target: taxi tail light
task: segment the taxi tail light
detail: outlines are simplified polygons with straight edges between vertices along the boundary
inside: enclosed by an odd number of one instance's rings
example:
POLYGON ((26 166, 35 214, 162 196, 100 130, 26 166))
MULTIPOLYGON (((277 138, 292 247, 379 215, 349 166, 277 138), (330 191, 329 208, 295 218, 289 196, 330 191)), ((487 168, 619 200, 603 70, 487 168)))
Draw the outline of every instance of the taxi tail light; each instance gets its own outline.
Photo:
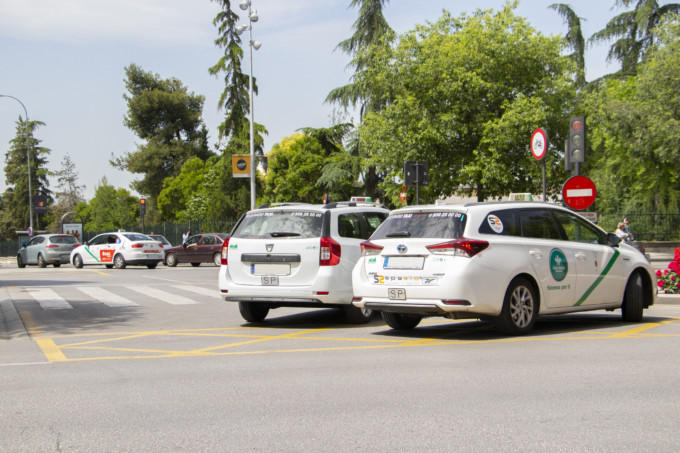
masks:
POLYGON ((143 248, 144 246, 145 245, 140 243, 136 243, 131 245, 131 248, 143 248))
POLYGON ((471 257, 488 248, 489 244, 487 241, 475 240, 462 237, 452 241, 431 245, 425 247, 433 254, 453 254, 457 256, 464 256, 471 257))
POLYGON ((379 255, 384 247, 373 243, 369 241, 365 241, 360 244, 361 250, 361 257, 368 256, 379 255))
POLYGON ((230 238, 226 238, 223 244, 221 251, 221 265, 227 265, 228 263, 228 247, 230 238))
POLYGON ((341 255, 341 246, 336 241, 329 237, 322 237, 320 240, 320 251, 319 266, 333 266, 339 264, 341 255))

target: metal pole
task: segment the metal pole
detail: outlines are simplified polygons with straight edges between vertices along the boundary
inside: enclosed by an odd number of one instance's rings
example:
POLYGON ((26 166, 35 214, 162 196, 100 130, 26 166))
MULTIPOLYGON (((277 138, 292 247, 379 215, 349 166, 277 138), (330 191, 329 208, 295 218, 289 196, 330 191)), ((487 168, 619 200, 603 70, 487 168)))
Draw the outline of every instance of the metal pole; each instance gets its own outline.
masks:
POLYGON ((254 117, 253 94, 253 48, 252 31, 251 8, 250 1, 248 5, 249 29, 249 47, 250 67, 249 90, 250 112, 250 177, 251 199, 251 210, 255 209, 256 199, 256 166, 254 148, 254 117))
POLYGON ((542 172, 543 192, 543 202, 546 202, 546 166, 545 157, 542 161, 542 172))
POLYGON ((17 98, 13 96, 9 95, 4 95, 0 94, 0 97, 6 97, 11 98, 15 100, 20 103, 23 108, 25 112, 25 119, 26 125, 24 138, 26 147, 27 159, 28 187, 29 215, 29 225, 31 232, 33 229, 33 207, 31 178, 30 157, 30 148, 28 138, 28 132, 29 122, 28 117, 27 110, 24 104, 17 98))

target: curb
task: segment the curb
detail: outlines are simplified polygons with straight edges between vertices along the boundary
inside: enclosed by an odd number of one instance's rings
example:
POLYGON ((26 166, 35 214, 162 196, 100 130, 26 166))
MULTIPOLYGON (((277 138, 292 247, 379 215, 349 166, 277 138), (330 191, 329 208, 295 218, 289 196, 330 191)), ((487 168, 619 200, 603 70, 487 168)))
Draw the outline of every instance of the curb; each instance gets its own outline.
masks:
POLYGON ((29 336, 23 323, 6 289, 2 287, 2 297, 0 300, 0 338, 4 339, 21 338, 26 338, 29 336))

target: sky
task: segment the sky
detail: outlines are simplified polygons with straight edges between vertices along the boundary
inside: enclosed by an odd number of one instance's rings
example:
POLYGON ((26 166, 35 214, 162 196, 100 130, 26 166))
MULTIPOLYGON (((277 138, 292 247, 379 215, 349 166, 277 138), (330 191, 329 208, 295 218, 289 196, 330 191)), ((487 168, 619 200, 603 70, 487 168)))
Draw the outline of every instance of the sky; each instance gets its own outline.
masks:
MULTIPOLYGON (((109 159, 134 151, 141 142, 123 123, 127 108, 125 100, 124 68, 132 63, 163 78, 178 78, 191 92, 205 96, 203 119, 208 128, 211 147, 217 142, 217 128, 226 114, 216 106, 224 87, 223 77, 210 76, 208 70, 224 52, 214 44, 218 32, 211 22, 221 8, 217 2, 206 0, 0 0, 0 94, 14 96, 24 104, 30 120, 45 122, 35 135, 52 152, 48 157, 48 170, 59 171, 67 154, 74 163, 87 200, 91 199, 104 176, 113 187, 130 189, 130 183, 141 176, 116 169, 109 164, 109 159)), ((359 9, 350 7, 350 0, 251 0, 260 18, 253 26, 253 39, 262 43, 261 48, 253 53, 253 71, 260 91, 254 98, 254 119, 269 130, 264 143, 265 153, 284 138, 304 127, 328 127, 341 110, 323 101, 331 90, 348 83, 352 74, 347 68, 350 57, 336 49, 337 43, 352 36, 359 9)), ((415 25, 436 21, 446 9, 455 16, 478 9, 500 9, 506 0, 385 0, 384 14, 390 26, 399 34, 414 29, 415 25)), ((547 6, 558 0, 521 0, 515 13, 528 19, 537 30, 545 35, 564 34, 567 29, 560 16, 547 6)), ((609 20, 622 11, 614 8, 615 0, 564 0, 583 18, 582 29, 586 38, 604 27, 609 20)), ((0 152, 4 157, 16 132, 16 121, 25 113, 21 104, 10 98, 0 97, 0 152)), ((586 79, 592 80, 618 69, 618 65, 606 63, 607 44, 588 48, 586 55, 586 79)), ((245 24, 246 14, 237 7, 240 0, 232 0, 232 8, 245 24)), ((356 122, 356 112, 349 112, 343 119, 356 122)), ((6 188, 4 172, 0 172, 0 191, 6 188)), ((243 67, 248 72, 248 50, 246 46, 243 67)), ((56 178, 51 178, 51 189, 56 191, 56 178)))

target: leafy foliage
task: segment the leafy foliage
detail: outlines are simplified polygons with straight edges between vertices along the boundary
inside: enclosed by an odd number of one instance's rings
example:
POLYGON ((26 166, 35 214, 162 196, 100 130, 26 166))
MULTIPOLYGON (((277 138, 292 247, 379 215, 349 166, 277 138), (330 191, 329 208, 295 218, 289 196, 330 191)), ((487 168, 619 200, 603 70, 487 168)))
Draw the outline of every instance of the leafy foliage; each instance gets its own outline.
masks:
POLYGON ((84 231, 110 231, 138 224, 139 212, 139 201, 137 197, 132 196, 128 190, 120 188, 118 189, 108 183, 104 176, 96 188, 94 197, 87 203, 82 203, 77 206, 76 211, 84 218, 84 231))

